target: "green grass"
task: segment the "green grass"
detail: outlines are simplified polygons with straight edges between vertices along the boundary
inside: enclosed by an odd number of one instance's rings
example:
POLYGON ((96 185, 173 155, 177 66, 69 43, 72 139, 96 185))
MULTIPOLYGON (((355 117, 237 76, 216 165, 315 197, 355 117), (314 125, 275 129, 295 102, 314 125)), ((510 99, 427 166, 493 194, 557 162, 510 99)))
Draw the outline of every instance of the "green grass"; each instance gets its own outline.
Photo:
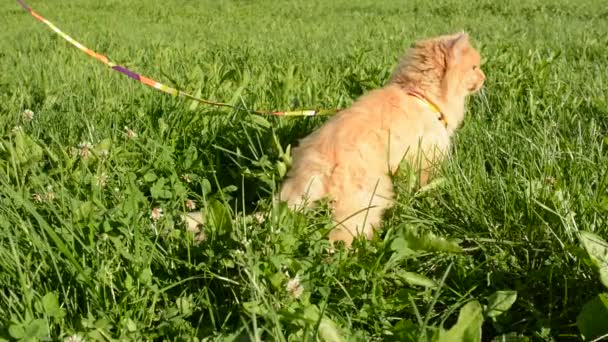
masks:
POLYGON ((90 340, 313 340, 319 336, 329 341, 336 332, 351 341, 417 340, 454 324, 464 304, 477 299, 484 306, 495 291, 517 291, 517 299, 508 311, 492 319, 484 307, 483 339, 488 341, 505 333, 537 341, 580 340, 576 319, 584 304, 604 289, 580 247, 578 231, 590 231, 608 239, 608 99, 607 95, 608 13, 603 0, 532 0, 460 2, 451 0, 386 2, 371 1, 205 1, 149 0, 140 2, 77 0, 68 2, 31 0, 30 6, 82 43, 143 74, 207 98, 260 110, 345 107, 363 92, 384 84, 401 53, 416 39, 462 29, 468 30, 481 50, 488 79, 484 91, 470 101, 467 119, 456 137, 453 158, 442 168, 442 184, 426 191, 411 190, 407 176, 397 176, 398 204, 388 213, 381 234, 373 241, 358 241, 353 250, 327 254, 330 219, 323 207, 311 213, 293 213, 269 201, 282 176, 281 164, 290 161, 284 150, 323 122, 324 118, 261 118, 242 111, 211 108, 160 93, 113 72, 69 45, 9 0, 0 5, 0 154, 0 339, 38 337, 59 340, 76 334, 90 340), (184 229, 179 218, 190 198, 210 216, 202 243, 184 229), (297 299, 287 289, 287 281, 298 276, 304 291, 297 299), (162 208, 164 216, 155 222, 150 215, 154 207, 162 208), (84 142, 92 144, 88 158, 80 156, 84 142), (28 108, 35 113, 30 122, 21 114, 28 108), (138 134, 135 138, 126 137, 125 125, 138 134), (257 211, 265 217, 262 223, 251 214, 257 211))

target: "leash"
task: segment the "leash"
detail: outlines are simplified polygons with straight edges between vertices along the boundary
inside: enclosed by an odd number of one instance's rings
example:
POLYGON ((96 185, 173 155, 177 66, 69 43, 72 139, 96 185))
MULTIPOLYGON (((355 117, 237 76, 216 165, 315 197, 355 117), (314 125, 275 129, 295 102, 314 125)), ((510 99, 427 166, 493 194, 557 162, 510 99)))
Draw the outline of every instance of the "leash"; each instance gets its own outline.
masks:
MULTIPOLYGON (((47 26, 53 31, 78 49, 108 66, 113 70, 118 72, 145 85, 177 97, 178 96, 184 97, 197 102, 213 106, 230 108, 240 110, 244 108, 225 103, 211 101, 199 98, 184 91, 170 87, 157 81, 130 70, 125 67, 112 62, 109 58, 88 48, 65 33, 52 23, 34 11, 22 0, 16 0, 21 7, 38 20, 47 26)), ((246 110, 249 112, 260 115, 289 116, 312 116, 329 115, 337 113, 340 110, 334 109, 322 109, 320 110, 306 110, 284 111, 264 111, 246 110)))

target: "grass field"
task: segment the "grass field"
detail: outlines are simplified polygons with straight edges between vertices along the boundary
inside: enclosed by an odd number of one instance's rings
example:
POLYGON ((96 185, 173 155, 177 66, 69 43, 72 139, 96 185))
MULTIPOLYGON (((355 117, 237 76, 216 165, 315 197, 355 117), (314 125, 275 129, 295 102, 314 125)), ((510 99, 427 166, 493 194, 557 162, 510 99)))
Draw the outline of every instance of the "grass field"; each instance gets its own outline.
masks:
POLYGON ((577 325, 577 317, 588 302, 606 290, 597 266, 607 248, 598 242, 593 253, 581 247, 580 231, 588 231, 608 239, 608 30, 605 0, 525 0, 460 2, 456 0, 380 2, 371 0, 213 1, 150 0, 137 2, 109 0, 31 1, 30 6, 85 45, 138 72, 204 97, 254 109, 343 108, 365 91, 383 85, 401 53, 416 39, 466 28, 482 52, 487 79, 484 91, 470 100, 467 119, 455 139, 453 158, 444 165, 438 184, 418 191, 404 174, 396 177, 398 205, 386 215, 385 225, 375 241, 358 241, 353 250, 329 254, 325 237, 332 223, 324 206, 313 212, 293 213, 269 201, 290 161, 287 147, 317 127, 325 118, 275 118, 198 105, 155 91, 110 70, 68 44, 9 0, 0 3, 0 242, 0 340, 111 340, 418 341, 477 341, 480 324, 484 341, 587 341, 608 332, 608 305, 596 304, 577 325), (180 221, 191 200, 208 215, 203 235, 188 232, 180 221))

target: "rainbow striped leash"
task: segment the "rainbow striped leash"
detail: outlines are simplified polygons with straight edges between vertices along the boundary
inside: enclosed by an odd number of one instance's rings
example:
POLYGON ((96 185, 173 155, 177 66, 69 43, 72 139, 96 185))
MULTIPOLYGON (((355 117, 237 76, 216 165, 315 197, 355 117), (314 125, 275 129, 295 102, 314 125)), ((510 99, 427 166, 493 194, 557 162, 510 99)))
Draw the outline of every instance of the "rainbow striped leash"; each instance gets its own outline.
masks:
MULTIPOLYGON (((52 23, 34 11, 22 0, 16 0, 21 7, 71 44, 88 55, 96 59, 116 71, 148 86, 153 88, 175 96, 182 96, 197 102, 209 105, 223 107, 227 107, 235 109, 244 109, 227 103, 215 102, 202 99, 183 91, 173 88, 132 71, 109 60, 109 58, 90 49, 80 43, 62 31, 52 23)), ((335 114, 339 110, 331 109, 329 110, 306 110, 284 111, 260 111, 246 110, 252 113, 262 115, 289 116, 313 116, 335 114)))

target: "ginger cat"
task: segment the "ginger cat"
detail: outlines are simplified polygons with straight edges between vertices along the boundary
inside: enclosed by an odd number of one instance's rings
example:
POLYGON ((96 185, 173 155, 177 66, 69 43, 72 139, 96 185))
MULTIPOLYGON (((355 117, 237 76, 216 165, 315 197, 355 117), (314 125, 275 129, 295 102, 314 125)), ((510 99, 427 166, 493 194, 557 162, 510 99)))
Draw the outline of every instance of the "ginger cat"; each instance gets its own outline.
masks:
POLYGON ((293 208, 313 205, 315 201, 328 196, 336 226, 329 234, 330 242, 342 241, 349 247, 354 237, 361 233, 370 239, 381 221, 383 212, 392 205, 394 195, 391 177, 397 170, 401 161, 405 159, 420 175, 420 184, 426 184, 435 164, 444 159, 450 148, 450 138, 463 121, 465 109, 465 97, 481 89, 486 76, 480 68, 480 54, 471 45, 466 32, 438 37, 417 42, 403 57, 386 86, 369 92, 355 101, 351 107, 340 112, 311 134, 300 141, 299 146, 293 150, 293 165, 289 172, 280 192, 280 199, 287 202, 293 208))

